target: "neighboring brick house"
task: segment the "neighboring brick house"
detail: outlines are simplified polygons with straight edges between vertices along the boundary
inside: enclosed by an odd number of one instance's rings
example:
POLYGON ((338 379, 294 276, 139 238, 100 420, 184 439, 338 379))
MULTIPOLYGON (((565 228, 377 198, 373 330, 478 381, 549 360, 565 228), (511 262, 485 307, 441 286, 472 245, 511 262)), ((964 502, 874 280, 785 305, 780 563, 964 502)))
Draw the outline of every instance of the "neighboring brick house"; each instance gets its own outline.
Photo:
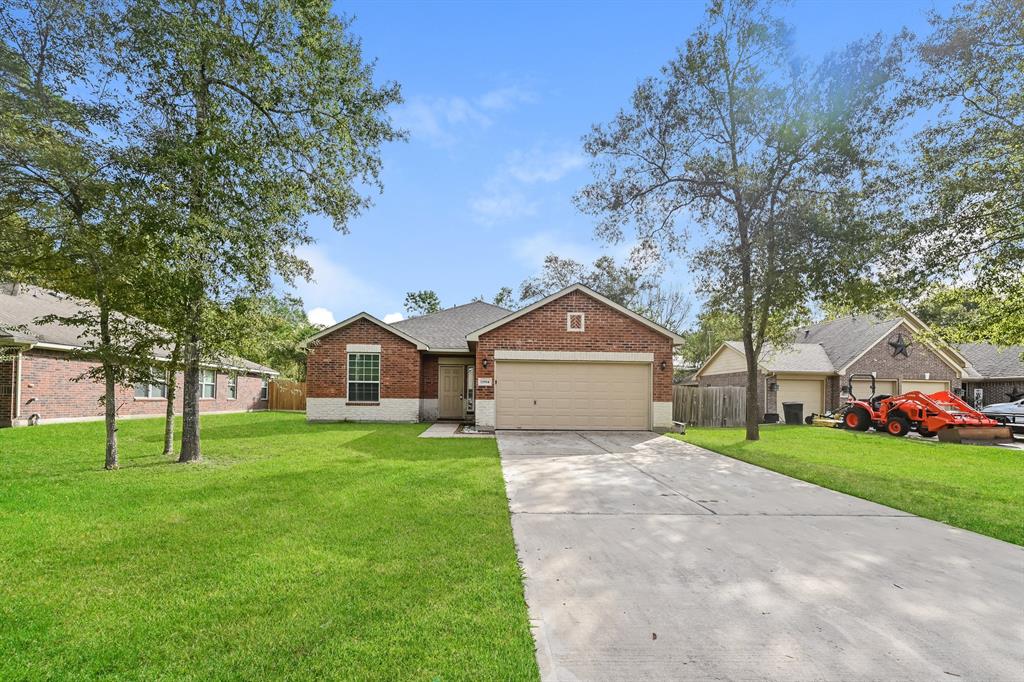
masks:
POLYGON ((990 344, 977 343, 957 345, 959 352, 968 359, 970 373, 963 378, 966 399, 977 407, 986 405, 1010 402, 1024 397, 1024 346, 997 347, 990 344))
POLYGON ((461 420, 475 423, 479 428, 610 429, 663 429, 671 426, 673 346, 683 342, 681 337, 581 285, 573 285, 515 313, 480 301, 389 324, 363 312, 324 330, 307 341, 307 418, 311 421, 360 420, 405 421, 461 420))
MULTIPOLYGON (((874 315, 849 316, 796 330, 791 344, 778 348, 766 348, 759 363, 758 384, 759 411, 769 415, 781 413, 783 402, 801 402, 805 415, 833 410, 843 404, 850 376, 856 374, 872 374, 875 378, 877 394, 895 394, 915 389, 928 393, 944 390, 962 391, 963 383, 976 373, 966 357, 957 349, 938 341, 922 321, 909 314, 885 318, 874 315)), ((746 367, 742 344, 735 341, 723 343, 695 375, 699 386, 746 386, 746 367)), ((870 379, 853 382, 854 395, 866 397, 869 391, 870 379)))
MULTIPOLYGON (((95 364, 87 360, 73 357, 69 354, 82 346, 82 328, 53 323, 41 324, 36 321, 47 315, 70 316, 87 304, 68 296, 32 286, 0 284, 0 427, 57 422, 103 419, 103 385, 89 380, 76 380, 95 364)), ((206 365, 202 372, 199 405, 202 412, 235 412, 267 409, 267 382, 277 371, 242 359, 231 359, 206 365)), ((155 383, 117 387, 118 417, 160 416, 166 412, 166 376, 155 383)), ((181 412, 183 377, 180 372, 176 377, 176 411, 181 412)), ((159 351, 154 358, 157 369, 167 354, 159 351)))

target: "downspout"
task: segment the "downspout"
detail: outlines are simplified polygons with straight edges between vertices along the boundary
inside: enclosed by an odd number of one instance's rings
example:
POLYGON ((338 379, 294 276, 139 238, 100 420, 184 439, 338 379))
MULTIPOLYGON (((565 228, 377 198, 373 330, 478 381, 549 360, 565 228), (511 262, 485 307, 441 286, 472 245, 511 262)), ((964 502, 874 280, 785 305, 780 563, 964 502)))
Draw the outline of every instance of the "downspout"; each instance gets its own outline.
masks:
POLYGON ((15 374, 14 380, 15 388, 14 393, 15 405, 12 420, 17 421, 21 415, 21 394, 22 372, 22 349, 17 350, 15 374))

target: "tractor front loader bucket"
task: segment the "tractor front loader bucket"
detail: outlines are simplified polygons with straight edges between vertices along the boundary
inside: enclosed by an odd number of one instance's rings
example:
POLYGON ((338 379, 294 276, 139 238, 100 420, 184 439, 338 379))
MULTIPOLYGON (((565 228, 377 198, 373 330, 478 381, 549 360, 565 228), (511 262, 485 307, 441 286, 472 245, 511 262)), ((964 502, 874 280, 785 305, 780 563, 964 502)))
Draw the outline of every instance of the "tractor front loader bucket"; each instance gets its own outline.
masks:
POLYGON ((976 443, 982 444, 993 443, 1013 443, 1014 439, 1009 426, 949 426, 939 430, 937 434, 939 441, 944 442, 969 444, 976 443))

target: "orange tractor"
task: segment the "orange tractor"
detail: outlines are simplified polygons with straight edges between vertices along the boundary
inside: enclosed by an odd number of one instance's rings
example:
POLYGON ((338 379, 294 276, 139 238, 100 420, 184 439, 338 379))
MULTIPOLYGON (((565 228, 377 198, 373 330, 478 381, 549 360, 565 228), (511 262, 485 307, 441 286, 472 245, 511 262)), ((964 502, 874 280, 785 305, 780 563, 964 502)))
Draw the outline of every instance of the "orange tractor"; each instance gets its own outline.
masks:
POLYGON ((911 391, 897 396, 875 395, 875 376, 868 374, 855 374, 850 376, 847 388, 849 398, 842 414, 841 427, 862 432, 872 427, 898 437, 905 436, 913 429, 923 437, 937 436, 942 442, 1014 442, 1010 428, 974 409, 953 393, 948 391, 926 394, 919 391, 911 391), (857 397, 853 390, 854 379, 868 379, 871 385, 871 396, 865 399, 857 397))

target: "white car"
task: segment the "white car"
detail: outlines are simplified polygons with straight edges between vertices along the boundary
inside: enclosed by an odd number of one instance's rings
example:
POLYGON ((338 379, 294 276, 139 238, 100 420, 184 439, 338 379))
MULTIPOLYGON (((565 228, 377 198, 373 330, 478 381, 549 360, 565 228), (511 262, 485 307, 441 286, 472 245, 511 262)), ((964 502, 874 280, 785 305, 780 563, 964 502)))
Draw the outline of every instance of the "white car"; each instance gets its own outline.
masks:
POLYGON ((983 407, 981 411, 987 416, 1012 426, 1014 431, 1019 432, 1024 431, 1024 399, 1014 401, 994 404, 983 407))

